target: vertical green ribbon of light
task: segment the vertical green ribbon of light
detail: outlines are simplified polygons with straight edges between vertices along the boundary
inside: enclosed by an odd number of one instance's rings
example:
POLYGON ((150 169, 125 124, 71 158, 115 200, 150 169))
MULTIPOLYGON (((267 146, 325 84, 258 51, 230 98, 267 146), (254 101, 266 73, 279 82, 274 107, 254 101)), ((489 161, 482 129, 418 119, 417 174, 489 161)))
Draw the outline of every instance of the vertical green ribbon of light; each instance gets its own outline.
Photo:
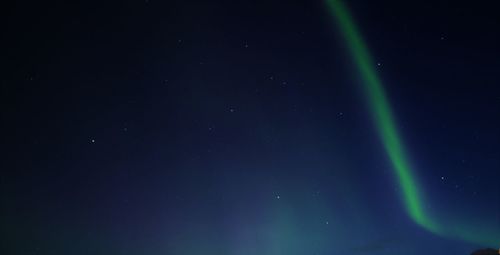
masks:
POLYGON ((406 212, 413 221, 425 229, 435 234, 462 239, 462 240, 478 244, 487 245, 497 245, 500 241, 500 231, 494 227, 486 229, 462 224, 441 221, 439 225, 434 219, 429 216, 429 212, 425 210, 423 197, 419 188, 415 173, 411 167, 402 142, 399 136, 390 106, 382 85, 374 68, 374 63, 363 40, 354 23, 348 10, 341 0, 325 0, 331 14, 335 19, 346 42, 356 67, 361 76, 365 92, 368 99, 370 109, 378 132, 393 169, 402 192, 402 198, 406 212))
POLYGON ((414 222, 430 232, 443 236, 457 238, 465 241, 483 245, 490 245, 497 246, 500 242, 500 230, 492 224, 482 224, 486 222, 481 222, 482 227, 478 227, 477 224, 465 225, 463 221, 450 222, 449 218, 445 223, 442 219, 438 224, 436 220, 430 217, 428 212, 424 206, 424 201, 421 191, 418 187, 418 182, 415 173, 411 167, 402 142, 399 136, 390 106, 382 85, 374 68, 374 63, 362 38, 346 6, 339 0, 325 0, 331 14, 335 19, 346 42, 354 62, 362 79, 365 93, 368 99, 369 105, 377 130, 382 142, 401 190, 402 198, 406 212, 414 222))
POLYGON ((373 67, 374 65, 366 46, 353 21, 347 9, 340 0, 326 0, 330 11, 335 18, 346 41, 355 64, 362 78, 364 89, 366 93, 376 126, 386 152, 389 158, 394 170, 402 192, 405 208, 411 219, 421 226, 432 232, 436 233, 440 232, 438 227, 429 217, 424 210, 422 197, 417 187, 417 182, 411 168, 400 138, 397 131, 391 110, 380 80, 377 75, 373 67))

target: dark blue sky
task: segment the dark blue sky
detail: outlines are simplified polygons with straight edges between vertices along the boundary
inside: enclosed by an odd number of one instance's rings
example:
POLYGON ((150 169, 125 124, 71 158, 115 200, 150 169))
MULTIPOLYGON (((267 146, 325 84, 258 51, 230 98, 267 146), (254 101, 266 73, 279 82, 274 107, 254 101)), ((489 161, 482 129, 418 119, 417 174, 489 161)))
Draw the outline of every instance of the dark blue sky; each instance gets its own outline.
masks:
MULTIPOLYGON (((468 254, 482 245, 457 238, 438 236, 415 225, 405 211, 393 173, 361 90, 360 79, 342 38, 323 1, 151 1, 84 2, 80 3, 25 1, 1 8, 5 18, 2 54, 1 114, 3 135, 0 188, 1 254, 234 254, 240 255, 316 254, 468 254)), ((426 199, 426 208, 443 224, 456 225, 456 231, 500 236, 500 131, 500 106, 497 3, 491 2, 437 1, 426 3, 391 1, 348 1, 348 5, 368 45, 397 121, 397 125, 426 199)))

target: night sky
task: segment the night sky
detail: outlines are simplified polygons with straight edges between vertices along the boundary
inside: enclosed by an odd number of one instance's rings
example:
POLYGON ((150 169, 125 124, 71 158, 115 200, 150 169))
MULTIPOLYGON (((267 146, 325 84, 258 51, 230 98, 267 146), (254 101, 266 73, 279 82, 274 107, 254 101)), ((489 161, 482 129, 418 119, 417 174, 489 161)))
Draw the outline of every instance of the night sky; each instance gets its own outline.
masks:
POLYGON ((0 254, 233 255, 316 255, 356 254, 365 255, 470 254, 474 249, 500 247, 500 25, 497 1, 378 1, 358 0, 250 1, 127 0, 121 1, 18 1, 2 8, 1 99, 2 157, 0 167, 0 254))

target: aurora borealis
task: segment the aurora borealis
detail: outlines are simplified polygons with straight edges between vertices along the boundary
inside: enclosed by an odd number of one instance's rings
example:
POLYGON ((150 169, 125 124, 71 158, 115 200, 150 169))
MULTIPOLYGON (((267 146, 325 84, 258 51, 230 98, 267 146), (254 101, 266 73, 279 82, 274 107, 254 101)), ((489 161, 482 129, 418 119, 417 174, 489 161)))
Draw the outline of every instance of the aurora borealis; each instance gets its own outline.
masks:
MULTIPOLYGON (((475 242, 482 245, 488 245, 493 246, 500 243, 500 230, 494 226, 489 230, 478 231, 478 229, 470 228, 466 227, 462 228, 445 229, 430 217, 428 212, 423 208, 424 201, 415 172, 411 166, 397 130, 394 118, 380 80, 374 68, 375 64, 371 58, 366 45, 354 23, 348 10, 341 0, 326 0, 328 5, 340 28, 346 41, 363 81, 365 93, 377 128, 386 152, 392 163, 398 181, 401 188, 406 211, 415 222, 431 232, 435 233, 464 239, 466 241, 475 242)), ((454 223, 446 222, 446 224, 456 225, 461 223, 454 223)))
POLYGON ((385 0, 209 1, 161 0, 91 1, 80 2, 15 2, 3 9, 5 21, 1 84, 2 156, 0 170, 0 254, 73 255, 103 254, 112 255, 370 255, 470 254, 474 250, 500 247, 500 104, 498 42, 496 2, 476 3, 439 0, 428 3, 385 0))
POLYGON ((391 161, 403 193, 404 201, 407 212, 415 222, 431 230, 436 231, 436 227, 430 220, 423 210, 422 205, 422 199, 419 193, 417 183, 404 150, 398 133, 396 129, 392 114, 380 81, 373 68, 374 64, 354 24, 351 19, 347 9, 343 5, 340 1, 333 0, 329 0, 328 3, 339 23, 358 68, 364 81, 366 94, 369 101, 369 105, 373 112, 372 113, 378 129, 386 151, 391 161))

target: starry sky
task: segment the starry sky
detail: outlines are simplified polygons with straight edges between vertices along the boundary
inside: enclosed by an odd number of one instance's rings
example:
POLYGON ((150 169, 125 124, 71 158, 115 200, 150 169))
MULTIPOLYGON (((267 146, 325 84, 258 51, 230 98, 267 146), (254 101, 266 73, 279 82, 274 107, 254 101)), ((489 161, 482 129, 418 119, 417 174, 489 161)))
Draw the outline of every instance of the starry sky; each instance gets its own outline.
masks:
POLYGON ((500 114, 498 4, 493 1, 434 1, 427 3, 387 0, 231 1, 128 0, 122 1, 49 2, 37 1, 13 2, 2 8, 1 112, 3 156, 0 165, 0 254, 244 255, 429 254, 468 254, 475 249, 500 246, 500 114))

